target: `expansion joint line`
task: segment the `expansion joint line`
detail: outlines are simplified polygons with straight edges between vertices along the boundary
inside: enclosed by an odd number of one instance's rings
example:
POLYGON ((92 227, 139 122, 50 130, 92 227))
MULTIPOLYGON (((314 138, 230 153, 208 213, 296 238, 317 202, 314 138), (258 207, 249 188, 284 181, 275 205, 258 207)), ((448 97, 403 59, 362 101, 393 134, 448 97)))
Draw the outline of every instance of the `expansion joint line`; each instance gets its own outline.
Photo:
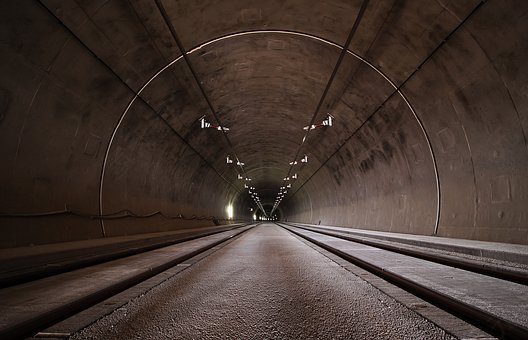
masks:
POLYGON ((407 98, 402 91, 402 89, 405 85, 436 53, 482 6, 488 0, 482 0, 476 5, 464 19, 460 21, 458 25, 447 35, 411 73, 398 87, 393 84, 395 89, 346 139, 338 147, 302 184, 302 185, 297 188, 290 197, 291 198, 325 166, 329 161, 332 158, 353 138, 395 94, 399 94, 407 104, 409 108, 412 112, 421 128, 426 140, 432 159, 436 178, 437 200, 437 209, 433 235, 437 235, 439 226, 441 202, 441 195, 440 182, 436 158, 429 136, 422 121, 418 116, 407 98))
MULTIPOLYGON (((363 0, 362 4, 357 15, 353 25, 349 33, 346 41, 341 50, 340 54, 338 58, 324 90, 308 125, 308 127, 312 126, 325 100, 331 86, 332 86, 333 82, 343 60, 346 55, 353 37, 357 31, 362 18, 366 10, 369 0, 363 0)), ((309 133, 311 129, 308 128, 298 148, 293 161, 294 163, 298 158, 303 146, 307 139, 309 133)), ((295 164, 291 164, 286 177, 289 177, 295 164)), ((275 210, 275 205, 270 214, 271 216, 275 210)), ((283 186, 285 186, 286 180, 283 181, 283 186)))
MULTIPOLYGON (((210 99, 202 85, 194 68, 187 54, 187 52, 180 39, 161 0, 154 0, 162 17, 181 53, 194 79, 214 118, 219 126, 223 128, 223 126, 210 99)), ((225 130, 221 128, 220 130, 222 133, 230 151, 239 165, 241 163, 233 146, 225 130)), ((247 177, 243 165, 240 165, 242 176, 247 177)), ((258 209, 261 209, 264 215, 268 216, 260 204, 258 209)))

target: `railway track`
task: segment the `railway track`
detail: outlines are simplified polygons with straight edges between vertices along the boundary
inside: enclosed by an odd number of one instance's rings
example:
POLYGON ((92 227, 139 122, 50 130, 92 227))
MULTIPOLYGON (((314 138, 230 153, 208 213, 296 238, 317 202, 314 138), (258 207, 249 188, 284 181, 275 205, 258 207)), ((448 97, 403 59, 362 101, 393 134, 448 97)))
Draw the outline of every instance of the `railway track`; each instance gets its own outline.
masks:
POLYGON ((351 237, 343 234, 321 230, 312 227, 279 223, 277 224, 302 238, 386 280, 476 326, 502 339, 528 339, 527 319, 528 311, 528 288, 524 274, 519 272, 512 273, 505 270, 494 270, 488 267, 483 270, 474 263, 468 263, 463 260, 432 254, 424 254, 409 250, 397 245, 351 237))
POLYGON ((0 288, 4 288, 36 280, 82 268, 154 250, 172 245, 231 230, 251 224, 246 223, 225 226, 198 232, 187 232, 170 236, 156 237, 125 242, 116 245, 112 244, 100 247, 96 249, 90 248, 82 249, 74 251, 66 251, 55 254, 53 258, 38 256, 29 256, 22 258, 18 258, 16 262, 10 259, 0 260, 0 267, 2 270, 0 273, 0 288))
POLYGON ((83 262, 71 268, 75 269, 37 279, 32 281, 28 281, 28 276, 24 277, 24 283, 17 284, 0 290, 0 339, 18 339, 33 336, 42 330, 80 312, 187 260, 235 238, 258 224, 251 224, 216 232, 202 233, 192 236, 188 235, 170 245, 164 245, 144 247, 142 252, 130 253, 126 257, 122 251, 117 257, 108 256, 106 262, 99 258, 96 264, 83 262), (19 307, 26 307, 29 311, 20 312, 19 307))
POLYGON ((350 241, 359 243, 394 252, 450 266, 501 279, 526 285, 528 285, 528 271, 512 267, 507 267, 499 265, 461 257, 459 256, 436 253, 431 253, 430 250, 418 249, 421 247, 415 247, 401 244, 396 242, 377 240, 371 238, 351 235, 341 232, 331 231, 311 226, 305 226, 298 224, 292 224, 284 223, 286 225, 312 231, 350 241))
MULTIPOLYGON (((477 262, 440 254, 424 253, 410 247, 377 240, 371 240, 312 226, 277 223, 278 225, 308 242, 324 249, 366 270, 499 338, 510 339, 528 339, 528 288, 523 270, 506 269, 489 265, 482 271, 477 262)), ((0 339, 16 339, 35 335, 50 326, 79 313, 155 276, 192 258, 236 238, 258 224, 249 224, 191 234, 183 234, 174 239, 124 250, 116 249, 93 259, 80 260, 77 264, 67 264, 57 272, 51 271, 31 276, 14 273, 13 277, 22 277, 21 282, 7 286, 0 291, 0 339), (16 313, 20 305, 32 305, 29 313, 16 313), (52 303, 45 298, 52 297, 52 303)), ((40 337, 53 335, 53 333, 41 333, 40 337)), ((68 335, 56 333, 58 337, 68 335)))

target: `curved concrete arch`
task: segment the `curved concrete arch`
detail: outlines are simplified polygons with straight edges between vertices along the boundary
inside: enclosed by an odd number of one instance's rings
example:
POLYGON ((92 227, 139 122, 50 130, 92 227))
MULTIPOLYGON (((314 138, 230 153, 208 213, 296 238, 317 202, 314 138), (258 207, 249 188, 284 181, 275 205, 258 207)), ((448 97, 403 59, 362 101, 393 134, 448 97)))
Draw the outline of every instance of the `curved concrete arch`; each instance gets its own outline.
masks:
MULTIPOLYGON (((374 70, 388 82, 403 99, 422 130, 425 139, 430 153, 435 175, 437 195, 437 201, 436 216, 434 224, 434 234, 436 235, 438 230, 440 215, 440 181, 438 173, 438 168, 435 157, 430 138, 423 123, 412 106, 408 99, 400 88, 390 78, 374 65, 358 54, 348 49, 347 53, 362 61, 374 70)), ((309 34, 301 32, 281 30, 253 30, 255 31, 250 31, 235 33, 217 38, 199 45, 187 52, 192 53, 197 51, 204 47, 216 42, 235 37, 253 34, 260 34, 273 33, 286 34, 300 36, 319 41, 325 44, 331 45, 339 49, 343 49, 343 46, 323 38, 309 34)))
MULTIPOLYGON (((367 65, 374 70, 387 81, 404 100, 413 116, 418 123, 422 131, 430 152, 435 176, 437 195, 437 202, 436 215, 434 229, 436 234, 438 227, 440 215, 440 189, 437 165, 431 143, 430 139, 422 122, 416 113, 408 99, 393 81, 378 68, 356 53, 347 49, 347 53, 353 56, 367 65)), ((339 49, 344 48, 340 45, 324 38, 301 32, 282 30, 254 30, 252 31, 238 32, 213 39, 203 43, 187 51, 187 54, 193 54, 208 46, 221 41, 249 35, 266 34, 272 33, 289 35, 294 36, 299 36, 321 42, 328 45, 333 46, 339 49)), ((106 150, 102 169, 99 194, 99 210, 101 215, 103 215, 103 184, 106 164, 109 152, 112 145, 112 141, 128 111, 134 102, 143 91, 147 88, 150 83, 171 66, 183 58, 180 56, 170 62, 152 76, 140 89, 127 106, 113 131, 112 136, 106 150)), ((101 219, 102 228, 104 233, 104 221, 101 219)))
MULTIPOLYGON (((200 130, 196 120, 205 113, 214 122, 204 99, 168 27, 173 26, 201 84, 224 125, 231 128, 228 137, 265 206, 275 201, 273 188, 281 186, 303 134, 338 57, 360 2, 337 0, 329 2, 293 0, 287 4, 278 0, 248 3, 240 0, 188 2, 165 2, 166 21, 153 3, 112 0, 101 4, 43 0, 0 4, 4 40, 1 46, 0 113, 0 150, 5 164, 0 169, 0 221, 3 231, 1 247, 179 229, 185 226, 202 226, 213 221, 164 220, 161 216, 99 220, 95 216, 130 211, 142 216, 158 210, 168 216, 225 216, 225 204, 233 204, 236 218, 251 219, 252 198, 238 179, 239 168, 225 163, 230 151, 218 130, 200 130)), ((295 168, 298 177, 280 207, 289 220, 386 231, 518 243, 528 243, 527 185, 528 159, 526 137, 528 129, 526 89, 526 5, 513 1, 472 1, 441 4, 433 0, 422 2, 381 1, 369 6, 315 122, 333 114, 335 125, 311 132, 302 147, 310 161, 295 168)))
MULTIPOLYGON (((169 67, 181 59, 181 56, 169 63, 150 78, 140 89, 132 98, 121 115, 116 125, 113 130, 108 144, 106 148, 103 162, 101 172, 99 188, 99 215, 104 215, 103 210, 103 189, 105 172, 109 154, 113 141, 118 130, 126 115, 130 108, 141 93, 156 77, 169 67)), ((100 220, 103 235, 106 235, 104 224, 104 220, 100 220)))

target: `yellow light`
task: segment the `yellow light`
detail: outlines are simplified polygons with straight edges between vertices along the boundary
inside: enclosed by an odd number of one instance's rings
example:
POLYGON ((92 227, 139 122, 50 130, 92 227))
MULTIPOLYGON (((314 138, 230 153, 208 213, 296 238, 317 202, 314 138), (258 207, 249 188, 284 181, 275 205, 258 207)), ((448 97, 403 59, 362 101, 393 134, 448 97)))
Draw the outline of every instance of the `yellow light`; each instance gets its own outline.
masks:
POLYGON ((230 203, 229 205, 227 205, 226 210, 227 216, 228 214, 228 219, 233 219, 233 207, 230 203))

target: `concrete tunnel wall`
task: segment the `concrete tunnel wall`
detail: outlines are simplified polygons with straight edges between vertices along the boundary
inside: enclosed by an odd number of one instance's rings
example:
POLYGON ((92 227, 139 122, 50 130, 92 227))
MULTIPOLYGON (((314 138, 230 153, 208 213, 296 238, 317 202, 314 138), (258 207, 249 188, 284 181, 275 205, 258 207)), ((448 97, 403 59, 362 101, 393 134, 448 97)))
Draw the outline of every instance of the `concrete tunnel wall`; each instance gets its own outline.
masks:
POLYGON ((197 120, 204 115, 212 124, 216 122, 154 1, 23 1, 1 3, 0 151, 4 162, 0 168, 1 246, 6 247, 102 237, 148 232, 214 224, 211 216, 226 224, 226 205, 233 204, 235 219, 250 220, 256 207, 237 177, 241 170, 225 160, 235 149, 264 204, 271 205, 298 149, 310 161, 291 169, 299 175, 280 207, 282 215, 290 221, 317 223, 378 230, 528 244, 528 147, 525 134, 528 128, 527 3, 522 1, 370 1, 366 11, 316 121, 323 120, 328 112, 336 118, 333 127, 311 131, 302 149, 303 126, 308 125, 360 7, 362 1, 267 1, 262 3, 239 1, 161 1, 221 122, 229 128, 230 149, 220 131, 201 129, 197 120), (128 212, 141 216, 103 220, 82 216, 128 212))

